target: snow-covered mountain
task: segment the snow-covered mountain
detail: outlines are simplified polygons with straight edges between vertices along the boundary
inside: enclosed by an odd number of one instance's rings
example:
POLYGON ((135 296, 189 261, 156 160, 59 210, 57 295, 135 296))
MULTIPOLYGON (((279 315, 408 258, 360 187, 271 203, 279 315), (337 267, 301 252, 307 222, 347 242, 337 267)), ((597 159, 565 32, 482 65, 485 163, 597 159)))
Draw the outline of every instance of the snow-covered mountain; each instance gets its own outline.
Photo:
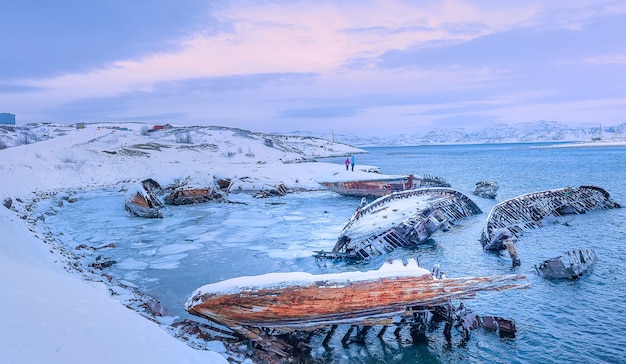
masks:
MULTIPOLYGON (((626 123, 613 126, 603 126, 600 134, 600 126, 570 125, 553 121, 538 121, 536 122, 522 123, 513 125, 509 124, 495 124, 477 129, 461 128, 438 128, 428 129, 416 134, 402 134, 384 137, 362 137, 350 134, 320 135, 318 136, 356 146, 397 146, 420 145, 449 144, 479 144, 502 143, 541 142, 567 142, 590 141, 601 136, 602 140, 626 140, 626 123)), ((293 135, 315 135, 302 131, 292 132, 293 135)))
MULTIPOLYGON (((604 140, 626 140, 626 123, 612 126, 588 125, 573 125, 552 121, 537 121, 517 124, 494 124, 477 129, 463 128, 438 128, 426 129, 422 132, 413 134, 401 134, 383 137, 366 137, 350 134, 318 134, 302 130, 281 134, 253 132, 240 129, 214 126, 198 127, 183 127, 173 128, 172 135, 178 138, 184 138, 200 129, 230 131, 246 138, 255 138, 269 146, 285 152, 305 152, 300 147, 312 144, 321 145, 320 138, 353 146, 392 146, 456 144, 522 143, 527 142, 585 142, 600 138, 604 140)), ((67 133, 76 126, 47 123, 32 123, 34 124, 0 126, 0 149, 32 143, 68 134, 67 133)), ((308 149, 305 154, 315 157, 315 151, 308 149)), ((328 155, 327 151, 321 151, 319 156, 328 155)))

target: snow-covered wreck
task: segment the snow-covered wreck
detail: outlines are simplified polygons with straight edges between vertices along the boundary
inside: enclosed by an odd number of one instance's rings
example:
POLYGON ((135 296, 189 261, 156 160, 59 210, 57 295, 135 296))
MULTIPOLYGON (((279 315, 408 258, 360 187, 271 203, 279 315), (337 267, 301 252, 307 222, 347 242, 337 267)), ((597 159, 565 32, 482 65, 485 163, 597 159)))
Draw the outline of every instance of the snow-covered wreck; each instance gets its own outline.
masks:
POLYGON ((154 179, 146 179, 134 184, 128 189, 125 201, 125 209, 134 216, 150 218, 162 218, 163 216, 160 210, 164 205, 156 196, 154 192, 155 189, 161 189, 160 185, 154 179))
POLYGON ((408 191, 397 192, 377 199, 370 203, 358 208, 343 229, 334 247, 331 252, 319 251, 316 256, 320 258, 362 259, 372 256, 385 254, 401 247, 413 247, 427 240, 437 230, 453 221, 476 214, 483 213, 480 209, 469 197, 458 191, 448 188, 422 188, 408 191))
MULTIPOLYGON (((302 272, 272 273, 256 276, 239 277, 206 285, 196 289, 186 303, 186 309, 190 313, 228 327, 243 336, 256 342, 267 350, 286 357, 289 345, 277 338, 267 334, 270 329, 288 332, 317 330, 330 328, 329 336, 337 325, 360 325, 368 328, 377 325, 384 327, 409 322, 424 329, 429 312, 452 319, 452 312, 449 307, 450 299, 471 299, 479 292, 528 287, 526 283, 519 282, 526 277, 518 275, 454 278, 437 277, 428 270, 420 267, 415 259, 404 263, 400 260, 386 263, 378 270, 315 275, 302 272)), ((506 320, 489 316, 482 320, 486 324, 506 320)))

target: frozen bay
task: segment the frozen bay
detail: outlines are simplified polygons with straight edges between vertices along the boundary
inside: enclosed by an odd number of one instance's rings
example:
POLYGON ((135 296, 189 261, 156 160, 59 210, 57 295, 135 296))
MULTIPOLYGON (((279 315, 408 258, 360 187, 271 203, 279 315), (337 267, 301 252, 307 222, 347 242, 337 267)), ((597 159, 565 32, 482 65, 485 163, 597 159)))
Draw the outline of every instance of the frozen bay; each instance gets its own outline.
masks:
MULTIPOLYGON (((477 312, 516 318, 518 337, 502 339, 493 333, 475 331, 466 346, 447 345, 440 332, 433 333, 427 344, 412 344, 389 342, 383 345, 373 338, 367 347, 334 345, 332 352, 314 351, 311 356, 322 361, 374 362, 380 359, 393 362, 438 361, 485 362, 560 362, 565 361, 622 362, 621 349, 625 344, 623 315, 626 306, 624 254, 621 248, 626 231, 624 227, 625 209, 594 211, 584 215, 566 217, 568 225, 549 226, 526 233, 516 245, 523 264, 512 270, 508 256, 483 252, 478 239, 490 208, 503 199, 538 190, 590 184, 605 188, 619 204, 626 205, 626 148, 538 148, 536 144, 368 148, 369 155, 357 155, 357 163, 378 166, 387 174, 406 173, 429 174, 444 177, 455 188, 469 195, 478 180, 496 180, 500 185, 497 201, 471 197, 485 213, 461 221, 449 231, 435 233, 432 242, 414 251, 396 251, 390 257, 398 258, 417 256, 424 267, 429 268, 437 262, 449 276, 508 274, 513 271, 527 275, 532 287, 526 290, 484 294, 466 304, 477 312), (596 249, 599 261, 591 274, 571 283, 540 280, 534 273, 534 264, 574 248, 596 249)), ((57 213, 46 217, 46 225, 68 248, 75 249, 78 245, 101 246, 112 243, 116 248, 103 248, 97 253, 117 262, 104 272, 131 283, 158 300, 175 316, 188 317, 182 305, 197 286, 232 277, 282 271, 335 272, 344 270, 377 268, 385 258, 360 264, 316 261, 312 256, 314 250, 331 250, 339 232, 358 204, 358 199, 344 197, 328 192, 304 192, 276 198, 258 199, 240 193, 229 197, 238 204, 208 204, 165 208, 163 219, 149 220, 131 217, 123 209, 124 193, 117 190, 82 192, 77 202, 56 209, 57 213)), ((343 168, 340 158, 336 158, 337 168, 343 168)))

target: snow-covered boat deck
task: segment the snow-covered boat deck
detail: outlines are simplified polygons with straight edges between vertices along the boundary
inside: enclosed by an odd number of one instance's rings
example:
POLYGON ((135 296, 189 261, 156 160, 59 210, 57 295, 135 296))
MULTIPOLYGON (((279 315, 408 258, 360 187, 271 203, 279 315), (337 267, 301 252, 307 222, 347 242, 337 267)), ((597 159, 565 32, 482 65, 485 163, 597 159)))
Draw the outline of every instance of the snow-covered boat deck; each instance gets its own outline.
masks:
POLYGON ((458 219, 483 212, 471 199, 458 191, 448 188, 423 188, 413 190, 398 192, 382 197, 364 206, 359 207, 343 229, 331 253, 319 252, 316 256, 321 257, 357 259, 364 259, 370 256, 384 254, 397 248, 414 246, 425 241, 442 225, 458 219))

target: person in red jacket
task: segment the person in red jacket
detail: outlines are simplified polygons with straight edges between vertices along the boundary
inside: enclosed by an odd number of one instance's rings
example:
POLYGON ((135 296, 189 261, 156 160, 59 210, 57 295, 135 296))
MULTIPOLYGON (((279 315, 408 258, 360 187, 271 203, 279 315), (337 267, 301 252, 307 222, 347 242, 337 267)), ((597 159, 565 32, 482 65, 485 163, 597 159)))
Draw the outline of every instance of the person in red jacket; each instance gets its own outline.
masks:
POLYGON ((348 170, 351 164, 350 159, 348 158, 346 158, 345 162, 346 170, 348 170))

